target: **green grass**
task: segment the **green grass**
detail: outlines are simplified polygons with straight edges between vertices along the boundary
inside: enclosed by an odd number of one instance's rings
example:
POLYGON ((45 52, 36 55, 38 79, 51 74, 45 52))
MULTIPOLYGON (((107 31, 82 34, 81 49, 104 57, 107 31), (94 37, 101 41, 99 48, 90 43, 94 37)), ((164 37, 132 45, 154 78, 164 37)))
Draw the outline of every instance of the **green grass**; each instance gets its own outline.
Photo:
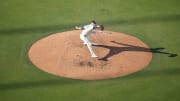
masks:
POLYGON ((86 81, 67 79, 48 74, 38 69, 28 60, 27 53, 31 45, 40 38, 44 37, 56 32, 71 30, 76 25, 82 25, 95 18, 100 23, 104 24, 108 30, 126 33, 138 37, 152 48, 166 48, 162 52, 174 53, 180 55, 180 32, 180 5, 180 0, 102 0, 25 0, 1 0, 0 5, 0 101, 69 101, 143 101, 179 101, 180 99, 179 95, 180 91, 180 68, 179 66, 180 56, 170 57, 166 54, 160 53, 153 53, 153 59, 149 66, 143 70, 125 77, 107 80, 93 81, 86 81))

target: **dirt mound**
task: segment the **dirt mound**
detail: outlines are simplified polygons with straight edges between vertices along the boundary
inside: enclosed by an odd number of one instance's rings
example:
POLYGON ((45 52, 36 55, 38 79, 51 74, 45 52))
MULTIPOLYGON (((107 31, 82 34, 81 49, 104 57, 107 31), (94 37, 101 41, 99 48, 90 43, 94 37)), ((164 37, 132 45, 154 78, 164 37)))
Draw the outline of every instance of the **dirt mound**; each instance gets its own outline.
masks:
POLYGON ((152 54, 149 49, 147 45, 140 40, 135 37, 126 34, 114 32, 111 34, 101 34, 97 33, 96 35, 91 35, 91 41, 99 44, 92 46, 98 58, 91 58, 88 48, 82 43, 79 37, 80 31, 76 30, 74 31, 70 31, 59 33, 53 34, 42 39, 33 44, 28 53, 29 57, 33 64, 42 70, 52 74, 64 77, 76 79, 90 80, 105 79, 118 77, 130 74, 140 70, 147 66, 151 60, 152 54))

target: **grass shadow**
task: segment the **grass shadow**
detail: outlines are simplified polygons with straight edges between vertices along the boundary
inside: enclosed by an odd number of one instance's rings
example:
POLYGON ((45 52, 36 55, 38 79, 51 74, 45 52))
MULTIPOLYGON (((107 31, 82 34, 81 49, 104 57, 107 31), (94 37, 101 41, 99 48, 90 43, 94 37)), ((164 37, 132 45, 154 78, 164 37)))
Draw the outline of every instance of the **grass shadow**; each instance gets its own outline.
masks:
POLYGON ((23 34, 26 33, 41 32, 57 32, 62 30, 66 30, 70 28, 72 28, 72 24, 71 26, 60 24, 61 25, 47 26, 34 27, 28 28, 20 28, 10 29, 0 30, 0 34, 6 34, 21 33, 23 34))
MULTIPOLYGON (((118 19, 114 20, 102 21, 102 23, 110 25, 119 24, 123 25, 124 24, 130 25, 139 24, 150 23, 161 22, 178 21, 180 20, 180 14, 171 14, 173 15, 169 15, 153 16, 143 17, 127 19, 123 19, 119 18, 122 20, 116 20, 118 19)), ((0 34, 4 34, 21 33, 38 32, 57 32, 59 31, 72 29, 77 25, 82 25, 79 23, 73 23, 69 24, 63 24, 48 26, 43 26, 27 28, 22 28, 6 29, 0 29, 0 34)))
POLYGON ((180 68, 176 68, 178 67, 174 68, 170 67, 172 68, 164 68, 160 70, 149 70, 136 73, 129 75, 128 74, 125 78, 124 76, 124 79, 128 79, 141 78, 142 77, 143 78, 147 78, 148 76, 148 78, 152 77, 156 77, 156 76, 160 77, 165 76, 175 76, 180 75, 180 68))
POLYGON ((167 22, 176 21, 180 21, 180 14, 171 14, 173 15, 168 15, 154 16, 143 17, 135 18, 128 19, 114 20, 115 21, 112 20, 107 22, 107 24, 118 24, 125 25, 123 24, 128 25, 143 24, 151 23, 162 22, 167 22))
POLYGON ((57 86, 68 85, 76 83, 81 83, 79 82, 83 83, 83 81, 77 80, 66 79, 60 78, 62 79, 56 79, 46 80, 32 81, 16 82, 12 83, 0 84, 0 91, 12 90, 21 89, 34 88, 52 86, 57 86))

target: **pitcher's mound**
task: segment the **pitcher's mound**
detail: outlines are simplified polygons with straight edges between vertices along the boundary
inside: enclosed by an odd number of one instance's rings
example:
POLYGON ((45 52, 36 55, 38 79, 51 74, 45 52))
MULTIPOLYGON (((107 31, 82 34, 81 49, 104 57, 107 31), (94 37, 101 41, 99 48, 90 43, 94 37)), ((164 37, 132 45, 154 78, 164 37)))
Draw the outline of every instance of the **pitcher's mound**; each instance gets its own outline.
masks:
POLYGON ((91 41, 99 44, 92 46, 98 58, 91 58, 88 48, 82 43, 79 36, 82 31, 76 30, 74 31, 70 31, 59 33, 54 34, 44 38, 34 43, 30 49, 28 54, 31 61, 35 65, 42 70, 52 74, 64 77, 76 79, 91 80, 114 78, 130 74, 138 71, 142 69, 148 65, 152 57, 149 47, 140 40, 135 37, 126 34, 114 32, 111 34, 102 34, 98 33, 90 36, 91 41))

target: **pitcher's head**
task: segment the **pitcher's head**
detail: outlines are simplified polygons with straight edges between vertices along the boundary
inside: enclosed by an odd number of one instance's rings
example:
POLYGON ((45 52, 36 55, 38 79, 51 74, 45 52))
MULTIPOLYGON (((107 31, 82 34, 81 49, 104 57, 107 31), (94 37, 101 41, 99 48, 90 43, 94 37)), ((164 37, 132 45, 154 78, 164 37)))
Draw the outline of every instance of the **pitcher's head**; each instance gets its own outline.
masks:
POLYGON ((96 21, 94 19, 93 21, 92 19, 91 24, 95 26, 96 25, 96 21))
POLYGON ((92 20, 91 23, 96 24, 96 21, 94 20, 92 20))

